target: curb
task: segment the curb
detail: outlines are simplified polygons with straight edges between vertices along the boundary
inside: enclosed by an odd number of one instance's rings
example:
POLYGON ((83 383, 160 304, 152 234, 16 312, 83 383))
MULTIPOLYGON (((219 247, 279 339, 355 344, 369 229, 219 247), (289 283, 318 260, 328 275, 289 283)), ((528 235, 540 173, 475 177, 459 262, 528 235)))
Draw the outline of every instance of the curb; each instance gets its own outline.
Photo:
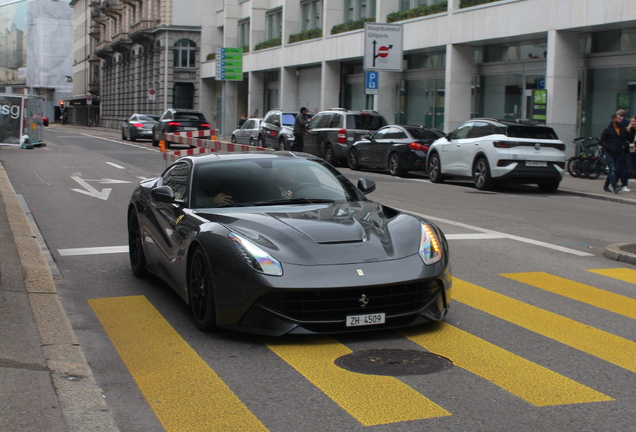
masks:
POLYGON ((626 263, 636 265, 636 254, 630 252, 623 249, 629 246, 634 247, 634 243, 621 243, 607 246, 603 254, 608 259, 626 263))
POLYGON ((23 268, 24 282, 28 299, 42 344, 42 349, 65 422, 71 431, 93 431, 118 432, 119 430, 110 414, 103 395, 81 350, 56 290, 51 270, 22 205, 11 184, 4 168, 0 162, 0 197, 4 202, 7 215, 20 263, 23 268))

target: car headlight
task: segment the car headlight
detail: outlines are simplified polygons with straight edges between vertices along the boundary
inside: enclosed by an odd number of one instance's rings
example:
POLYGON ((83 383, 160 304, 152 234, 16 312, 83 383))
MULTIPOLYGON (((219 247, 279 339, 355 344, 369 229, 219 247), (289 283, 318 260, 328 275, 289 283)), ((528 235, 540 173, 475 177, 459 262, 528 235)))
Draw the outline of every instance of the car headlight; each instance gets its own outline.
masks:
POLYGON ((228 238, 239 254, 251 268, 260 273, 275 276, 282 276, 283 272, 281 263, 248 239, 233 233, 229 233, 228 238))
POLYGON ((433 264, 439 261, 442 257, 442 246, 434 231, 429 225, 422 223, 421 228, 421 238, 418 252, 424 263, 427 265, 433 264))

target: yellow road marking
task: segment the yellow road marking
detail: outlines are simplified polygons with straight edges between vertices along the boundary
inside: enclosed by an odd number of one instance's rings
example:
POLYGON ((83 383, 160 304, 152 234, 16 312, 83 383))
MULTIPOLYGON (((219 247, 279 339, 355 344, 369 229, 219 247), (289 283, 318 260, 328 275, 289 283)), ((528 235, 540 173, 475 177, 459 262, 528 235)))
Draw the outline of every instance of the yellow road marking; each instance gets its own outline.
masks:
POLYGON ((588 271, 602 275, 634 284, 636 284, 636 270, 632 269, 624 268, 615 268, 611 269, 604 269, 588 270, 588 271))
POLYGON ((433 353, 449 358, 457 366, 467 370, 485 379, 536 406, 545 406, 608 401, 614 399, 539 365, 446 323, 436 323, 433 331, 423 332, 419 329, 410 329, 399 332, 404 336, 433 353))
POLYGON ((502 274, 502 276, 569 298, 631 318, 636 320, 636 300, 597 288, 543 272, 532 272, 528 273, 518 273, 502 274))
POLYGON ((330 337, 300 338, 296 343, 289 339, 284 341, 267 339, 262 339, 266 345, 362 424, 366 426, 385 424, 451 415, 450 413, 394 377, 359 374, 347 371, 335 365, 334 361, 339 357, 353 352, 330 337))
POLYGON ((141 391, 167 432, 195 431, 263 431, 267 430, 218 376, 179 335, 144 296, 93 299, 89 302, 141 391))
POLYGON ((453 297, 458 301, 542 335, 636 373, 636 343, 570 319, 466 282, 453 277, 453 297))

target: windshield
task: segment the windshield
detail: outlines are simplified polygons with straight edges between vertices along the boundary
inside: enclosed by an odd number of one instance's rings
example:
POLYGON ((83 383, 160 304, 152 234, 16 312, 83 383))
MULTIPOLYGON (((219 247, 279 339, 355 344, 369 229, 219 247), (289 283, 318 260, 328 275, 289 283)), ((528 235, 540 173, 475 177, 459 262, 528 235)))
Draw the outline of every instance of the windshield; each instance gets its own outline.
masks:
POLYGON ((192 187, 193 208, 239 206, 254 206, 321 203, 358 201, 366 200, 363 194, 341 174, 323 161, 285 158, 217 161, 195 166, 192 187))

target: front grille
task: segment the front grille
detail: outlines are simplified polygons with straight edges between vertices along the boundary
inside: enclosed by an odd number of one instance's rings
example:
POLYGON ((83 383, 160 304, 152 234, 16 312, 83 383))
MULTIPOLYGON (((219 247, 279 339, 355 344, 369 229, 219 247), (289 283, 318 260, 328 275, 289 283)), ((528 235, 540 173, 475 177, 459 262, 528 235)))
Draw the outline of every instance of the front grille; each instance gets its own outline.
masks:
POLYGON ((347 288, 316 290, 295 290, 271 292, 259 299, 257 305, 296 321, 308 322, 325 321, 343 321, 347 315, 352 315, 385 312, 387 317, 415 312, 419 311, 434 299, 441 289, 441 285, 436 281, 422 281, 413 283, 383 286, 347 288), (364 294, 368 300, 368 304, 362 309, 360 300, 364 294))

